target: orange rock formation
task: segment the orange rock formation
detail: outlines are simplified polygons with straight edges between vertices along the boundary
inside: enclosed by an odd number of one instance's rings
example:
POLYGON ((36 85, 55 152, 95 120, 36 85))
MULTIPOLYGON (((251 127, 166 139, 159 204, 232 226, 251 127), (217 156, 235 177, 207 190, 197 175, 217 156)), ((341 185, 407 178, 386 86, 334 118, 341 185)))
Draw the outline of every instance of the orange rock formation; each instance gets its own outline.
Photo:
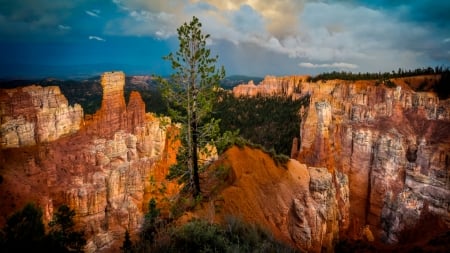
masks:
POLYGON ((256 85, 251 81, 247 84, 242 84, 237 86, 233 88, 233 94, 238 97, 241 96, 255 96, 259 95, 266 96, 271 96, 275 95, 284 96, 291 96, 295 97, 301 94, 301 84, 310 78, 309 76, 305 75, 303 76, 290 76, 284 77, 266 76, 264 80, 260 84, 256 85))
MULTIPOLYGON (((261 150, 233 147, 226 152, 215 165, 230 168, 229 186, 222 187, 218 196, 210 195, 210 201, 194 214, 216 221, 224 220, 226 215, 233 215, 259 224, 272 231, 277 238, 309 252, 331 252, 336 241, 343 238, 365 239, 377 242, 398 243, 403 237, 412 240, 450 228, 450 170, 450 101, 441 101, 432 93, 412 91, 407 84, 420 82, 414 78, 393 80, 397 87, 389 88, 370 81, 351 81, 334 80, 311 84, 306 76, 268 77, 259 85, 249 84, 236 87, 233 91, 236 96, 281 95, 296 98, 311 95, 309 108, 302 108, 301 138, 293 141, 292 158, 285 167, 276 166, 273 160, 261 150), (425 219, 430 218, 441 226, 429 227, 425 219), (423 234, 413 233, 419 226, 423 234)), ((31 87, 0 91, 1 140, 0 169, 3 181, 0 185, 0 225, 4 224, 6 217, 30 201, 36 202, 43 208, 46 221, 50 219, 55 208, 66 203, 75 210, 77 225, 85 230, 88 239, 87 252, 102 251, 122 241, 125 229, 138 231, 150 197, 162 198, 155 186, 165 186, 168 195, 177 192, 178 186, 164 180, 169 165, 175 161, 176 144, 168 138, 168 131, 178 131, 165 124, 170 119, 161 119, 145 112, 145 106, 139 93, 132 92, 127 106, 123 96, 124 75, 121 71, 102 74, 103 99, 101 109, 85 121, 80 106, 69 106, 57 87, 31 87)), ((204 194, 209 195, 206 186, 204 194)))
POLYGON ((29 86, 27 87, 12 89, 0 89, 0 145, 1 149, 15 147, 34 145, 38 143, 54 141, 63 136, 77 132, 83 124, 83 110, 80 105, 69 106, 67 100, 61 92, 59 87, 51 87, 29 86))
POLYGON ((139 93, 133 91, 126 107, 123 90, 125 80, 123 72, 109 72, 102 75, 103 98, 101 109, 92 117, 84 122, 82 109, 78 104, 71 108, 57 87, 41 87, 37 86, 8 90, 0 90, 2 123, 1 128, 2 151, 0 153, 0 171, 4 181, 0 185, 0 197, 2 204, 0 211, 0 225, 4 224, 7 217, 30 201, 37 203, 43 208, 45 221, 48 222, 59 205, 66 204, 75 210, 77 226, 85 230, 88 241, 86 252, 101 251, 122 240, 125 230, 137 232, 140 228, 149 199, 153 196, 161 197, 161 193, 153 188, 164 185, 167 194, 172 194, 178 190, 177 186, 165 180, 169 165, 175 161, 175 151, 178 146, 167 138, 168 125, 169 119, 161 119, 145 112, 145 105, 139 93))
POLYGON ((230 174, 227 186, 211 199, 209 203, 204 204, 205 208, 194 214, 203 217, 207 217, 211 220, 221 222, 229 216, 233 216, 251 223, 260 225, 273 233, 275 237, 284 242, 309 252, 333 252, 333 239, 338 238, 340 220, 346 218, 341 216, 336 194, 340 195, 340 201, 348 202, 348 188, 346 188, 346 175, 339 173, 331 173, 325 168, 309 167, 293 159, 288 162, 286 166, 277 166, 269 155, 258 149, 232 147, 216 162, 216 166, 230 169, 230 174), (342 187, 336 188, 336 184, 342 187))
MULTIPOLYGON (((433 81, 441 77, 433 76, 394 79, 395 88, 389 88, 381 84, 376 86, 375 81, 351 81, 333 80, 315 83, 304 81, 297 81, 298 77, 285 77, 274 80, 270 78, 271 90, 278 90, 278 94, 284 94, 285 84, 289 83, 294 86, 291 90, 301 91, 298 96, 311 95, 309 108, 303 111, 300 140, 294 139, 292 157, 309 166, 324 167, 336 178, 341 174, 349 178, 338 183, 335 179, 332 183, 336 189, 349 189, 349 200, 342 199, 343 194, 335 190, 335 197, 340 218, 337 226, 326 224, 327 230, 333 232, 336 228, 341 237, 360 238, 369 229, 375 240, 387 243, 397 243, 417 224, 424 224, 421 218, 430 215, 441 220, 445 227, 450 228, 450 215, 448 211, 450 204, 450 173, 449 169, 450 145, 450 112, 449 101, 440 101, 435 93, 423 92, 414 92, 409 85, 415 85, 425 79, 433 81)), ((260 93, 268 83, 264 81, 258 86, 252 88, 248 85, 237 86, 233 91, 236 96, 261 94, 273 96, 274 92, 260 93)), ((435 228, 425 227, 421 228, 431 234, 438 232, 435 228)), ((323 246, 329 248, 325 241, 323 246)))

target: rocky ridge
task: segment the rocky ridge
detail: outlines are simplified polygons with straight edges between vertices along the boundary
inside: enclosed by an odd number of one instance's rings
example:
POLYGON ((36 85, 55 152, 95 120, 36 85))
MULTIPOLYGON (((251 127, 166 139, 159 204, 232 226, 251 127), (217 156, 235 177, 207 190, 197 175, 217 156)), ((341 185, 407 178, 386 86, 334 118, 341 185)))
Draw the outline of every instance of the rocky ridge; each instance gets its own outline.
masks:
POLYGON ((34 145, 38 143, 54 141, 63 136, 75 133, 83 126, 83 110, 81 106, 77 104, 69 106, 67 100, 61 92, 59 87, 54 86, 50 87, 42 87, 33 85, 25 87, 12 89, 0 89, 0 143, 2 149, 9 148, 34 145))
POLYGON ((299 97, 302 93, 301 89, 302 85, 301 84, 307 81, 310 77, 306 75, 301 76, 290 76, 286 77, 266 76, 263 81, 256 86, 253 81, 250 81, 246 84, 242 84, 235 86, 232 90, 233 94, 238 97, 241 96, 255 96, 259 95, 266 96, 272 96, 276 95, 281 96, 286 96, 299 97))
MULTIPOLYGON (((433 229, 449 228, 449 119, 449 102, 438 100, 434 93, 418 93, 410 90, 403 79, 393 80, 397 87, 390 88, 367 81, 354 82, 337 80, 315 83, 308 82, 308 77, 271 77, 262 83, 267 87, 251 90, 254 84, 243 89, 235 88, 235 95, 281 95, 296 98, 311 96, 309 108, 302 108, 301 139, 294 140, 291 160, 285 168, 277 166, 269 156, 260 150, 230 148, 217 164, 231 167, 230 185, 200 211, 199 216, 220 221, 222 214, 234 215, 262 225, 272 231, 277 238, 309 252, 332 252, 336 241, 343 238, 349 238, 392 243, 405 242, 405 237, 414 240, 418 236, 408 232, 420 226, 422 232, 432 232, 426 221, 431 217, 433 229)), ((139 93, 132 93, 126 106, 123 94, 123 72, 104 73, 101 81, 104 91, 101 109, 93 115, 86 115, 77 131, 62 134, 54 141, 42 141, 33 134, 34 143, 19 143, 17 148, 3 148, 0 153, 0 169, 3 181, 0 185, 1 210, 0 223, 4 223, 6 216, 30 201, 37 202, 43 208, 46 221, 50 219, 55 208, 66 203, 77 212, 77 225, 85 230, 88 239, 87 252, 102 251, 119 247, 125 230, 138 231, 150 196, 161 198, 176 192, 178 186, 164 180, 169 165, 175 161, 175 147, 168 132, 175 130, 168 125, 168 119, 161 119, 145 112, 145 106, 139 93)), ((15 100, 5 100, 9 90, 1 90, 2 111, 15 110, 11 115, 28 115, 22 118, 36 119, 38 109, 29 95, 17 96, 15 100), (9 107, 11 102, 22 106, 9 107)), ((14 125, 14 118, 7 116, 2 119, 14 125)))
POLYGON ((284 165, 277 165, 269 155, 261 150, 248 147, 239 147, 235 146, 226 151, 213 166, 210 170, 213 174, 224 170, 229 172, 226 178, 226 185, 219 190, 220 182, 203 182, 204 198, 208 199, 207 203, 202 203, 203 208, 194 211, 189 217, 202 217, 215 222, 226 222, 234 217, 252 224, 256 224, 271 232, 277 239, 296 248, 311 252, 333 252, 333 240, 338 238, 339 222, 343 218, 338 207, 339 203, 335 196, 340 195, 340 202, 349 203, 347 176, 341 173, 331 173, 324 167, 309 167, 293 159, 284 165), (214 194, 207 194, 212 191, 218 192, 214 194))
MULTIPOLYGON (((450 109, 447 101, 440 101, 434 92, 415 92, 406 84, 413 82, 412 78, 402 78, 392 80, 396 87, 388 87, 382 84, 378 85, 373 81, 353 81, 333 80, 314 83, 305 81, 298 81, 298 77, 286 77, 275 79, 271 78, 259 84, 267 87, 267 83, 271 84, 269 89, 256 86, 252 91, 252 84, 234 88, 233 92, 235 96, 256 95, 285 95, 287 90, 297 90, 300 96, 311 96, 309 108, 302 109, 303 119, 301 126, 300 140, 295 138, 291 156, 310 167, 326 168, 333 178, 349 178, 344 180, 333 180, 329 189, 337 205, 338 218, 335 225, 326 223, 327 231, 335 231, 331 235, 354 239, 364 239, 371 238, 388 244, 405 243, 405 238, 413 239, 408 234, 417 224, 423 224, 423 217, 435 217, 443 227, 450 228, 449 208, 450 202, 450 109), (294 85, 291 89, 285 87, 286 83, 294 85), (344 189, 338 192, 332 189, 344 189)), ((329 248, 332 239, 323 241, 322 247, 329 248)), ((423 226, 422 231, 436 232, 435 228, 423 226)), ((319 231, 310 228, 315 234, 319 231)))
MULTIPOLYGON (((57 87, 43 87, 32 86, 16 90, 1 90, 0 95, 11 98, 2 104, 2 125, 12 125, 11 129, 22 129, 20 118, 35 128, 38 135, 17 133, 18 136, 28 136, 28 141, 15 143, 16 150, 11 148, 13 141, 3 147, 0 158, 3 181, 0 185, 0 192, 2 203, 0 222, 4 224, 6 216, 29 201, 37 202, 44 210, 45 221, 48 222, 59 205, 66 204, 76 211, 77 226, 85 231, 88 242, 86 252, 101 251, 120 241, 126 229, 133 233, 139 230, 150 197, 155 196, 156 187, 164 185, 165 194, 158 193, 158 197, 176 192, 177 186, 165 180, 169 164, 174 162, 176 145, 167 138, 168 131, 175 131, 170 125, 170 120, 158 118, 145 112, 145 105, 138 92, 131 93, 128 105, 125 105, 123 90, 125 77, 123 72, 109 72, 102 75, 103 98, 101 110, 91 116, 87 115, 83 122, 82 108, 77 105, 71 108, 57 87), (52 129, 45 126, 56 126, 56 129, 67 129, 66 124, 79 127, 57 132, 45 139, 41 137, 52 129), (43 111, 66 116, 47 118, 44 125, 41 120, 43 111), (71 121, 60 120, 69 118, 71 121)), ((10 132, 2 132, 2 140, 12 140, 10 132)))

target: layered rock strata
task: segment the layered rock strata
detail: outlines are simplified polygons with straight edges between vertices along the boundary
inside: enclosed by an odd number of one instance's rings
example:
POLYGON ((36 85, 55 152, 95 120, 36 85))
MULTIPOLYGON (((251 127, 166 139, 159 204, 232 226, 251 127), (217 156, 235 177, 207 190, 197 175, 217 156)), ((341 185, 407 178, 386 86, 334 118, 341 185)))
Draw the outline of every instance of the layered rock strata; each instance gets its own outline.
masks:
POLYGON ((123 72, 109 72, 102 75, 103 98, 101 109, 83 123, 82 109, 77 105, 73 107, 68 106, 66 100, 57 87, 45 88, 34 86, 13 90, 1 90, 2 98, 6 96, 9 100, 2 99, 2 129, 5 124, 17 124, 3 139, 9 140, 0 154, 1 173, 3 181, 0 185, 0 192, 2 203, 0 223, 4 224, 6 217, 28 202, 35 202, 44 208, 45 223, 49 221, 58 206, 65 204, 75 210, 77 227, 86 231, 87 243, 86 252, 100 251, 110 248, 112 244, 122 241, 125 230, 129 230, 132 234, 138 231, 143 221, 143 215, 152 196, 159 198, 172 194, 178 190, 176 185, 165 181, 169 165, 175 161, 176 143, 167 139, 167 132, 171 131, 170 120, 166 118, 162 119, 145 112, 145 105, 139 93, 133 91, 126 106, 123 91, 125 78, 123 72), (25 134, 19 131, 25 127, 18 125, 19 117, 37 134, 25 134), (28 142, 11 142, 13 133, 28 142), (44 120, 43 115, 53 115, 44 120), (59 138, 67 133, 72 133, 64 138, 59 138), (8 149, 12 146, 20 147, 17 149, 8 149))
POLYGON ((93 134, 104 137, 111 137, 117 130, 126 130, 130 132, 134 132, 138 126, 144 124, 145 120, 145 106, 139 93, 137 92, 132 92, 127 106, 125 103, 124 91, 125 81, 125 74, 120 71, 116 72, 107 72, 101 75, 101 85, 103 89, 103 94, 101 107, 92 117, 87 123, 89 124, 88 130, 92 132, 93 134))
POLYGON ((448 208, 450 201, 449 165, 447 159, 450 155, 450 127, 449 108, 439 101, 434 93, 414 92, 397 79, 395 88, 389 88, 368 82, 329 81, 324 83, 308 83, 311 103, 302 123, 300 149, 296 158, 312 166, 325 166, 331 171, 339 171, 348 175, 350 192, 350 224, 347 233, 356 239, 364 228, 369 227, 377 239, 390 243, 398 243, 402 237, 402 232, 411 229, 413 225, 419 222, 422 212, 429 212, 440 218, 450 227, 448 208), (427 210, 423 208, 426 204, 427 210))
POLYGON ((243 84, 233 87, 233 93, 236 97, 245 96, 279 96, 296 97, 302 94, 302 83, 303 83, 310 79, 310 77, 306 75, 302 76, 292 76, 284 77, 266 76, 264 80, 256 86, 252 80, 248 84, 243 84))
MULTIPOLYGON (((356 239, 373 239, 392 244, 415 239, 409 233, 419 226, 430 234, 439 231, 423 222, 431 216, 445 230, 450 229, 450 214, 448 210, 450 203, 450 109, 448 101, 440 101, 435 93, 427 92, 414 92, 409 85, 427 80, 433 82, 441 78, 437 75, 431 76, 393 79, 394 87, 388 87, 375 81, 352 81, 334 80, 317 82, 299 81, 297 77, 270 78, 257 86, 249 84, 236 87, 233 91, 234 96, 286 94, 283 90, 295 90, 299 92, 296 96, 310 96, 310 107, 301 110, 302 117, 300 139, 294 139, 292 157, 310 166, 325 168, 334 175, 344 175, 348 178, 349 200, 348 204, 339 199, 344 195, 334 191, 340 218, 337 226, 333 226, 341 237, 356 239), (278 90, 278 92, 263 92, 269 81, 271 85, 271 91, 278 90), (286 83, 293 85, 290 89, 285 87, 286 83)), ((333 181, 334 188, 341 188, 333 181)))
MULTIPOLYGON (((333 252, 333 241, 339 238, 339 226, 341 220, 349 218, 344 216, 349 210, 343 211, 339 206, 348 206, 349 201, 348 190, 348 177, 342 173, 330 173, 327 168, 315 167, 309 167, 293 159, 283 166, 276 165, 272 158, 266 153, 258 149, 233 147, 224 154, 215 165, 221 168, 229 168, 228 186, 211 199, 205 208, 194 214, 203 217, 207 217, 213 221, 224 222, 232 222, 232 216, 252 224, 257 224, 270 231, 277 239, 307 252, 333 252)), ((215 183, 212 187, 218 187, 215 183)))
POLYGON ((48 142, 56 140, 61 137, 77 132, 83 124, 83 109, 78 103, 72 106, 68 105, 68 102, 57 86, 43 87, 33 85, 27 87, 11 89, 0 89, 0 144, 2 149, 9 148, 34 145, 38 143, 48 142))

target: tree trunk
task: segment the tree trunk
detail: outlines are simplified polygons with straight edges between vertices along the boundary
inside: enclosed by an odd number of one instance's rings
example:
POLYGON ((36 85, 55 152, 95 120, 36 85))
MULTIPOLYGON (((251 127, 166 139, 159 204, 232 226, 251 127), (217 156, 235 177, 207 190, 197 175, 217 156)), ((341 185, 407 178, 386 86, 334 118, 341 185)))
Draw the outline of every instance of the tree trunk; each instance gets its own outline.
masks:
POLYGON ((200 195, 200 186, 198 162, 198 131, 197 126, 196 115, 195 110, 192 114, 191 128, 192 130, 192 158, 193 172, 192 170, 193 175, 194 187, 193 196, 196 197, 200 195))

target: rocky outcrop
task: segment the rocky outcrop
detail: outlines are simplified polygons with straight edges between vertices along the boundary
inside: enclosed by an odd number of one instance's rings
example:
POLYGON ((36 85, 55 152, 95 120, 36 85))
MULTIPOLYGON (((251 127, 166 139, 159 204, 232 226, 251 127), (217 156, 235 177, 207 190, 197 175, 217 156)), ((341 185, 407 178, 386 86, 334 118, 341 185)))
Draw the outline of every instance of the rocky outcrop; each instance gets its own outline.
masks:
POLYGON ((0 143, 2 149, 14 147, 19 147, 33 145, 39 143, 54 141, 61 137, 77 132, 83 124, 83 109, 77 104, 70 106, 67 100, 57 86, 42 87, 33 85, 27 87, 11 89, 0 89, 0 124, 0 143))
POLYGON ((290 76, 284 77, 266 76, 262 82, 257 85, 256 86, 252 80, 247 84, 241 84, 233 88, 233 95, 237 97, 248 96, 255 96, 259 95, 264 96, 273 96, 277 95, 280 96, 296 97, 300 95, 301 91, 302 83, 309 79, 311 77, 304 75, 306 76, 290 76))
POLYGON ((311 104, 304 116, 301 127, 301 142, 299 151, 293 150, 293 157, 311 166, 322 166, 335 173, 343 173, 349 176, 350 209, 348 214, 350 221, 346 234, 355 239, 361 238, 362 231, 370 229, 376 239, 390 243, 398 243, 402 233, 420 222, 422 211, 437 216, 450 227, 448 208, 450 201, 450 182, 449 178, 450 136, 448 132, 450 128, 449 108, 432 93, 413 91, 400 80, 393 80, 397 87, 390 88, 367 81, 346 81, 335 80, 319 83, 303 83, 304 88, 311 97, 311 104))
MULTIPOLYGON (((450 202, 450 113, 449 101, 440 101, 435 93, 429 92, 414 92, 410 87, 416 87, 425 80, 430 84, 441 78, 437 75, 433 76, 392 79, 391 87, 375 81, 352 81, 334 80, 314 82, 296 77, 268 77, 258 85, 251 83, 237 86, 232 90, 235 96, 262 96, 287 95, 296 98, 310 96, 310 106, 299 111, 302 116, 300 138, 293 141, 291 156, 308 166, 311 178, 316 177, 324 179, 323 184, 315 183, 310 184, 312 196, 322 196, 320 202, 336 208, 339 218, 335 223, 327 222, 328 239, 318 243, 324 248, 329 248, 331 241, 340 238, 375 240, 393 244, 417 239, 420 235, 411 236, 411 231, 418 228, 430 235, 440 231, 423 222, 431 217, 447 231, 450 227, 450 216, 448 209, 450 202), (333 179, 330 184, 326 183, 325 168, 333 179), (327 188, 319 194, 313 189, 321 190, 320 184, 327 188)), ((314 223, 307 214, 313 209, 311 203, 305 200, 295 202, 294 215, 302 225, 298 226, 297 238, 304 248, 311 247, 304 243, 311 234, 322 234, 320 227, 305 225, 314 223)), ((314 252, 320 249, 311 245, 314 252)), ((328 216, 336 215, 328 212, 328 216)), ((322 212, 322 218, 327 216, 322 212)))
MULTIPOLYGON (((124 94, 125 78, 125 73, 118 71, 114 72, 107 72, 102 74, 100 82, 103 90, 103 94, 102 98, 101 107, 93 116, 92 119, 87 122, 89 125, 88 129, 95 135, 98 135, 102 137, 111 137, 116 131, 128 129, 127 111, 124 94)), ((134 115, 140 119, 141 115, 134 115)))
MULTIPOLYGON (((277 239, 307 252, 333 252, 334 240, 339 239, 339 227, 342 222, 346 218, 338 206, 349 206, 348 181, 347 175, 340 173, 331 173, 325 168, 309 167, 293 159, 283 166, 277 165, 268 154, 258 149, 233 147, 226 151, 214 166, 222 170, 226 167, 229 172, 228 185, 215 196, 204 196, 211 199, 209 203, 203 205, 208 207, 197 211, 195 215, 202 217, 208 217, 214 221, 220 222, 235 217, 251 224, 257 224, 272 232, 277 239)), ((203 187, 218 187, 217 184, 211 185, 205 183, 203 187)))
MULTIPOLYGON (((77 105, 71 108, 57 87, 40 87, 34 86, 11 90, 1 90, 2 129, 14 123, 15 127, 1 138, 10 145, 4 147, 0 155, 1 173, 3 181, 0 185, 0 196, 2 203, 0 223, 4 224, 6 217, 29 201, 36 202, 44 209, 45 222, 49 221, 58 206, 65 204, 75 210, 77 226, 86 232, 87 242, 86 252, 102 251, 122 241, 125 230, 129 230, 132 235, 138 232, 151 197, 163 198, 177 192, 179 186, 165 180, 169 165, 174 162, 178 142, 167 139, 168 131, 176 131, 168 118, 160 118, 145 112, 145 105, 139 93, 133 91, 126 106, 123 91, 125 77, 123 72, 109 72, 102 75, 103 98, 101 109, 83 122, 83 110, 77 105), (21 139, 16 145, 20 149, 10 149, 14 133, 21 139), (57 138, 66 135, 66 138, 57 138)), ((117 249, 121 246, 115 245, 117 249)))

